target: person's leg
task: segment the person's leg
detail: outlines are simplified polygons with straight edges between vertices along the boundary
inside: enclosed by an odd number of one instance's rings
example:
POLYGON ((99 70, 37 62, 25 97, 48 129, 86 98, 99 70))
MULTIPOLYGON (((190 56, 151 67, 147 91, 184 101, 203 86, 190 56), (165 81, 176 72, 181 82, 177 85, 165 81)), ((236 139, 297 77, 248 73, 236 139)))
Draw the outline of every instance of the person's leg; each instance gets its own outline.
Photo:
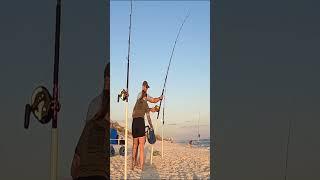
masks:
POLYGON ((140 151, 140 167, 143 171, 144 161, 144 150, 145 136, 141 137, 139 137, 139 141, 140 151))
POLYGON ((138 138, 133 138, 133 142, 132 155, 132 165, 131 169, 133 170, 136 160, 137 154, 138 142, 138 138))
MULTIPOLYGON (((137 140, 136 154, 135 158, 136 162, 135 160, 135 166, 139 166, 139 161, 137 160, 138 158, 138 154, 139 150, 138 152, 139 145, 139 141, 137 140)), ((138 138, 137 137, 137 139, 138 139, 138 138)))

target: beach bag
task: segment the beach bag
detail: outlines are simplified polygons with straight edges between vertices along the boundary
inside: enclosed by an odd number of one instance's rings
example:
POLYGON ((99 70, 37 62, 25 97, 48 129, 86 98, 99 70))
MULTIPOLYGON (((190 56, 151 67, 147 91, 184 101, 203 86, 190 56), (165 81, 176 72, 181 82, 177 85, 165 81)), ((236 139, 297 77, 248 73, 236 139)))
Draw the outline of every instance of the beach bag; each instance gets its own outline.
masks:
POLYGON ((156 142, 156 138, 154 132, 153 128, 152 130, 148 125, 147 127, 147 139, 150 144, 154 144, 156 142))

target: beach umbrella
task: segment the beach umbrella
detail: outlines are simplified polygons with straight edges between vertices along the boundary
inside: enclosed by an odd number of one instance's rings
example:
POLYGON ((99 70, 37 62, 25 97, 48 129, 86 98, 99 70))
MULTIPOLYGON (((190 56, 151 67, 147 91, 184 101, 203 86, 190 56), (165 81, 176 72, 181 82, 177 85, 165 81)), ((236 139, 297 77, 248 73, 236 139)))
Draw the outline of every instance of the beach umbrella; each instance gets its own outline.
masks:
POLYGON ((57 0, 56 5, 56 15, 55 38, 55 46, 54 61, 53 84, 53 97, 49 92, 44 86, 40 86, 35 89, 32 95, 31 104, 27 104, 25 107, 25 111, 24 128, 28 130, 30 118, 31 111, 35 117, 40 123, 45 124, 49 123, 52 118, 51 149, 51 159, 50 174, 51 180, 57 180, 58 150, 58 131, 57 127, 58 113, 60 109, 60 105, 58 97, 59 89, 58 81, 59 69, 59 61, 60 39, 60 30, 61 8, 61 0, 57 0))

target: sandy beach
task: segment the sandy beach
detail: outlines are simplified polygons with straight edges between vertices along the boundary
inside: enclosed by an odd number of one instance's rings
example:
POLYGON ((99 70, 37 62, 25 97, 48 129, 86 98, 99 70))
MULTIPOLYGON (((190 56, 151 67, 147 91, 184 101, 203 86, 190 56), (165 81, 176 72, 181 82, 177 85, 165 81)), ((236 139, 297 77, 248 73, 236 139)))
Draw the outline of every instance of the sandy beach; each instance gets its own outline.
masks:
MULTIPOLYGON (((161 141, 158 141, 153 145, 154 151, 160 151, 159 155, 153 157, 153 161, 151 165, 150 162, 151 146, 147 141, 145 148, 145 166, 143 171, 137 168, 135 168, 132 172, 131 168, 132 148, 132 139, 128 139, 129 148, 128 149, 128 168, 127 172, 128 172, 127 178, 130 179, 210 179, 210 152, 208 149, 191 147, 184 145, 164 141, 164 156, 165 157, 161 158, 161 141)), ((111 165, 110 166, 111 179, 124 179, 124 156, 117 155, 110 158, 111 165)))

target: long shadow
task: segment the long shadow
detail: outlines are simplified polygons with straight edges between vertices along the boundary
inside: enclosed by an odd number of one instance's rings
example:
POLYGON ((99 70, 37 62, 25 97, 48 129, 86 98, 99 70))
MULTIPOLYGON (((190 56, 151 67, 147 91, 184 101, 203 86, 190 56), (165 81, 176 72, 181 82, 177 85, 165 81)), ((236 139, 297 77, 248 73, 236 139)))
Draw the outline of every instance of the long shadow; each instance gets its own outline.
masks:
POLYGON ((160 179, 160 177, 158 171, 157 171, 155 166, 150 164, 151 147, 153 146, 147 145, 145 149, 145 160, 146 160, 145 162, 144 169, 141 173, 140 179, 160 179))
POLYGON ((154 166, 155 165, 147 164, 146 164, 144 168, 144 169, 141 174, 141 178, 139 179, 160 179, 159 173, 158 172, 154 166))

